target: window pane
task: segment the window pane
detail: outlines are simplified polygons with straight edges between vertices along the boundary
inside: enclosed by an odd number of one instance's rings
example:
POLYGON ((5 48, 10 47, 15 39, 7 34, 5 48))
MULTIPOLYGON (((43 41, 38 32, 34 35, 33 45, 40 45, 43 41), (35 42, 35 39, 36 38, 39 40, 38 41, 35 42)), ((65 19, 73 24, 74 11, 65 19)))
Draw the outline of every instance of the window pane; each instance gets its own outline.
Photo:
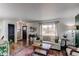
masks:
POLYGON ((42 35, 45 36, 56 36, 56 33, 55 24, 43 24, 42 27, 42 35))

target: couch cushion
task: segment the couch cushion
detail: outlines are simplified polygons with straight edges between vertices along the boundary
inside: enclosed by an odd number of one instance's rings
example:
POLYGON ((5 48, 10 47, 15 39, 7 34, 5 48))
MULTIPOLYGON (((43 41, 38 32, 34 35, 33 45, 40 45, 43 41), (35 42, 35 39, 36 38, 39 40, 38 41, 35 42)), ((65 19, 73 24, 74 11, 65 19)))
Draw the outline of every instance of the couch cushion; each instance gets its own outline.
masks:
POLYGON ((50 49, 51 48, 51 44, 46 43, 42 43, 42 48, 46 49, 50 49))

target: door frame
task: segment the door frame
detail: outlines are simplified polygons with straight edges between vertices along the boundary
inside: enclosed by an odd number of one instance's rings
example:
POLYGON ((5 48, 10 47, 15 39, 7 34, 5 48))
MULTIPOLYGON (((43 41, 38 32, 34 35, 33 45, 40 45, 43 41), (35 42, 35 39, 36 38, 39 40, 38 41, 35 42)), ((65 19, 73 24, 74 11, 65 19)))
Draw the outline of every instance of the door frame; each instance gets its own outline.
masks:
POLYGON ((27 44, 27 37, 28 39, 27 31, 27 26, 22 26, 22 42, 23 40, 23 27, 25 27, 26 29, 26 46, 27 44))
POLYGON ((9 24, 8 24, 8 40, 10 43, 9 38, 9 26, 11 26, 9 25, 14 26, 14 35, 13 33, 14 37, 14 41, 12 42, 15 42, 15 24, 9 24))

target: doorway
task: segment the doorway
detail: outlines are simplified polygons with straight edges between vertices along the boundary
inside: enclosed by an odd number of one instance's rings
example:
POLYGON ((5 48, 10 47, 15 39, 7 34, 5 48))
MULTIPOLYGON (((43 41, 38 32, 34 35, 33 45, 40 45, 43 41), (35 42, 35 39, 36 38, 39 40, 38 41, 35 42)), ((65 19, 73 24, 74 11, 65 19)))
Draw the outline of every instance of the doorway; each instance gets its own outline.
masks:
POLYGON ((13 43, 15 40, 14 41, 15 37, 15 25, 13 24, 8 24, 8 39, 9 43, 13 43))
POLYGON ((22 36, 23 46, 26 46, 27 42, 27 26, 22 26, 22 36))

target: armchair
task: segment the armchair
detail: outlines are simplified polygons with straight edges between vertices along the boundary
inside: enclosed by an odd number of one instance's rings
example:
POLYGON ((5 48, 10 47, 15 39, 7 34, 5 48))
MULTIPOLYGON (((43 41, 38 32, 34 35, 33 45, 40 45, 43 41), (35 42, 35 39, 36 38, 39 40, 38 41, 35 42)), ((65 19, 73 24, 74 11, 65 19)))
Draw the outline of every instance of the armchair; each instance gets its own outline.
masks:
POLYGON ((79 56, 79 48, 73 47, 67 47, 66 50, 68 56, 79 56))
POLYGON ((76 49, 78 50, 73 50, 72 48, 70 55, 75 56, 79 56, 79 49, 78 51, 79 48, 76 49))

